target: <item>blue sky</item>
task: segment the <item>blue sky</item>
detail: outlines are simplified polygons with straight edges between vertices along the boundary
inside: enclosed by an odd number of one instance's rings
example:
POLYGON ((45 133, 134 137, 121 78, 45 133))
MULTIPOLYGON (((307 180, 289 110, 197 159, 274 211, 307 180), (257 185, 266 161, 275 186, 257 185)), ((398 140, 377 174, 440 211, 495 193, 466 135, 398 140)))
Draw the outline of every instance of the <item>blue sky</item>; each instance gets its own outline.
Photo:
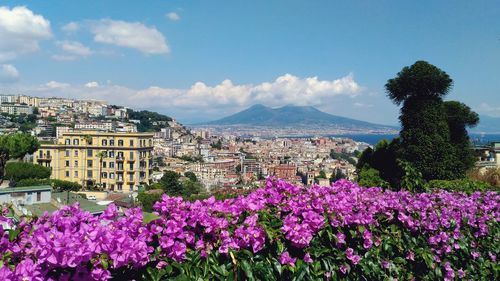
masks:
POLYGON ((106 99, 112 103, 162 112, 188 123, 219 118, 258 103, 274 106, 289 104, 312 105, 330 113, 379 123, 396 124, 399 109, 388 100, 382 86, 402 68, 418 60, 426 60, 449 73, 454 80, 454 89, 447 98, 464 102, 481 114, 500 116, 500 1, 216 1, 123 1, 1 1, 0 8, 0 92, 63 97, 106 99))

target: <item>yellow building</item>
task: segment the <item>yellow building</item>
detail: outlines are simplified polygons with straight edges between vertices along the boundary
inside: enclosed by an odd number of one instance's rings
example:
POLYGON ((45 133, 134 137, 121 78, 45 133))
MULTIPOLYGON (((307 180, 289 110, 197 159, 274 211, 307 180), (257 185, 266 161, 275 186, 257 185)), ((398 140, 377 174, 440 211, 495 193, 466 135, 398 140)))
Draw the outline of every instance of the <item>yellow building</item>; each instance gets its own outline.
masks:
POLYGON ((100 186, 106 190, 129 192, 137 189, 139 185, 149 184, 152 168, 153 133, 111 133, 91 131, 80 131, 78 132, 64 132, 58 139, 56 144, 42 144, 39 150, 34 153, 34 162, 44 166, 53 168, 51 178, 81 183, 83 187, 100 186))

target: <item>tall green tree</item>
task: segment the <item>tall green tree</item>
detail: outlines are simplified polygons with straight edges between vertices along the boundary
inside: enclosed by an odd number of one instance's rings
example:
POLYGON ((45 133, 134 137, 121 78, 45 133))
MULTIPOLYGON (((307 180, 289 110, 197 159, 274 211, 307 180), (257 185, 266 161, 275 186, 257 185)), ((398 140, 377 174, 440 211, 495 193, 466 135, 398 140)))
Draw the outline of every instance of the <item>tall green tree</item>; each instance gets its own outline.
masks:
MULTIPOLYGON (((451 128, 450 122, 461 128, 474 122, 459 122, 454 118, 449 118, 449 114, 446 110, 447 106, 443 101, 443 97, 447 95, 452 88, 453 82, 447 73, 436 67, 424 61, 417 61, 411 66, 402 69, 395 78, 389 80, 385 86, 388 95, 396 105, 402 105, 400 117, 402 128, 400 134, 401 142, 400 159, 410 163, 421 174, 425 180, 459 178, 464 176, 464 167, 469 165, 464 163, 452 138, 454 132, 462 132, 457 128, 451 128)), ((454 106, 450 106, 450 110, 454 111, 454 106)))
POLYGON ((456 169, 462 174, 464 174, 473 167, 476 160, 468 134, 467 129, 476 126, 479 122, 479 118, 478 114, 474 112, 466 105, 457 101, 447 101, 443 103, 446 114, 450 135, 450 141, 454 147, 457 157, 462 161, 458 161, 456 169))

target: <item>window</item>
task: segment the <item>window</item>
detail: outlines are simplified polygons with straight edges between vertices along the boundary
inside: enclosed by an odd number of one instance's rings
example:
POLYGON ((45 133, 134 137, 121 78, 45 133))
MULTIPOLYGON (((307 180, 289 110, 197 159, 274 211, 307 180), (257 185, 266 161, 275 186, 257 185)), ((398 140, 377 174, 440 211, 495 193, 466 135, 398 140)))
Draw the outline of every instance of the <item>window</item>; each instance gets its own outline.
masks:
POLYGON ((37 200, 38 202, 41 201, 41 192, 37 192, 37 200))
POLYGON ((134 168, 134 164, 133 163, 129 163, 129 170, 133 170, 134 168))
POLYGON ((65 150, 65 156, 68 157, 70 156, 70 150, 65 150))
POLYGON ((122 189, 122 184, 118 184, 117 187, 117 189, 121 191, 122 189))
POLYGON ((105 140, 102 140, 102 146, 107 146, 107 140, 103 139, 105 140))
POLYGON ((110 146, 114 146, 115 145, 115 141, 114 140, 110 140, 109 143, 110 146))
POLYGON ((110 179, 114 179, 115 177, 115 175, 112 171, 110 174, 109 172, 109 177, 110 179))
POLYGON ((102 163, 102 168, 106 168, 106 163, 104 160, 102 163))
POLYGON ((78 178, 78 171, 74 171, 74 177, 77 178, 78 178))
POLYGON ((133 140, 129 140, 129 144, 132 148, 134 145, 134 141, 133 140))
POLYGON ((87 155, 88 157, 92 157, 93 155, 93 150, 92 149, 88 149, 87 151, 87 155))
POLYGON ((129 180, 132 181, 134 180, 134 178, 133 174, 130 174, 129 176, 129 180))
POLYGON ((73 145, 79 145, 79 139, 75 139, 77 138, 73 139, 73 145))
POLYGON ((71 144, 71 140, 69 139, 65 139, 65 143, 66 145, 70 145, 71 144))
POLYGON ((88 170, 87 172, 87 176, 88 178, 92 178, 93 176, 92 170, 88 170))
POLYGON ((113 162, 109 162, 109 168, 114 168, 115 167, 115 163, 113 162))
POLYGON ((43 150, 39 150, 39 158, 42 158, 43 156, 43 150))
POLYGON ((114 151, 110 151, 109 150, 108 155, 110 158, 114 158, 115 156, 115 152, 114 151))
POLYGON ((102 173, 102 178, 107 178, 107 173, 105 172, 102 173))
POLYGON ((66 177, 70 177, 70 172, 69 171, 65 171, 65 175, 66 177))
POLYGON ((78 155, 78 150, 74 150, 74 156, 77 157, 78 155))
POLYGON ((65 167, 69 167, 70 166, 70 162, 71 161, 67 160, 65 162, 65 167))
POLYGON ((111 184, 111 188, 110 188, 113 192, 114 188, 114 184, 111 184))
POLYGON ((123 140, 118 140, 118 146, 123 146, 123 140))
POLYGON ((133 186, 135 185, 131 184, 129 186, 129 190, 132 191, 133 191, 133 186))
POLYGON ((74 163, 74 167, 77 168, 78 166, 78 160, 75 160, 74 163))
POLYGON ((130 159, 133 159, 134 157, 134 152, 132 151, 130 151, 129 155, 130 159))
POLYGON ((87 160, 87 166, 88 168, 92 168, 93 164, 93 160, 87 160))

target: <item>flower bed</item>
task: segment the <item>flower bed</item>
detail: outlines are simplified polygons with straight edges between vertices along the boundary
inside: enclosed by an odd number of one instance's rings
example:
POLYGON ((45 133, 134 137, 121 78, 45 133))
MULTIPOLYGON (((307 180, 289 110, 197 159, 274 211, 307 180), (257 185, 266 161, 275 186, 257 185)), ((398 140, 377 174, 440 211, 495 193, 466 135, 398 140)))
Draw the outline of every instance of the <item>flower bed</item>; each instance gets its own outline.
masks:
MULTIPOLYGON (((115 279, 180 280, 307 280, 341 279, 358 280, 434 280, 471 279, 498 280, 500 270, 495 258, 500 250, 499 240, 500 196, 497 192, 465 194, 442 191, 418 194, 384 191, 379 188, 367 188, 342 180, 329 187, 297 187, 280 180, 268 179, 265 187, 256 190, 246 196, 220 201, 211 198, 201 201, 189 202, 166 195, 153 206, 160 218, 144 224, 141 209, 130 209, 120 218, 115 207, 111 206, 100 217, 95 217, 75 206, 68 206, 54 213, 32 220, 26 219, 17 224, 15 230, 0 230, 0 280, 86 280, 90 278, 97 280, 115 279)), ((1 221, 9 221, 0 216, 1 221)))

